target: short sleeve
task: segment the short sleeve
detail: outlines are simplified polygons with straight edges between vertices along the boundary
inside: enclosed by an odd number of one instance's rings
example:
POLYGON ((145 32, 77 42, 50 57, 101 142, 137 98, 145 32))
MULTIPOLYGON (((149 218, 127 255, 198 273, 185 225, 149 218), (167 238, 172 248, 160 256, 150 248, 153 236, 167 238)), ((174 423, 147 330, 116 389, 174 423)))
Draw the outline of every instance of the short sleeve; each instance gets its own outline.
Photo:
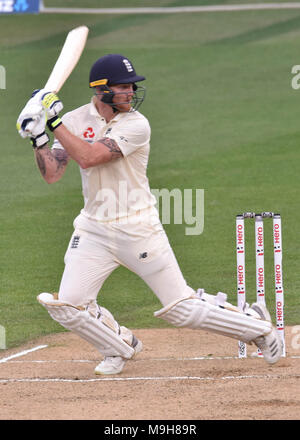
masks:
POLYGON ((140 119, 134 119, 129 121, 125 124, 120 127, 114 134, 112 133, 109 137, 115 140, 119 147, 122 152, 123 156, 128 156, 140 148, 144 147, 149 145, 151 133, 150 125, 145 117, 140 119))

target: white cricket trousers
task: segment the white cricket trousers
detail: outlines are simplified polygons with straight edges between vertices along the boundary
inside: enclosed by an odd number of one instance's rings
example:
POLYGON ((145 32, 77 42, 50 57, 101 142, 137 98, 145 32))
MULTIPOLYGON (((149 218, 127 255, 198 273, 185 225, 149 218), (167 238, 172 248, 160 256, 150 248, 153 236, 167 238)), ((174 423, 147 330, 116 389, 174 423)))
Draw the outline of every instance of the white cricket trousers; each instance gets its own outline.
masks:
MULTIPOLYGON (((74 220, 74 231, 65 255, 65 268, 59 290, 59 300, 77 306, 86 306, 95 303, 100 290, 104 282, 113 271, 121 265, 127 268, 142 278, 159 299, 164 307, 173 301, 188 296, 194 292, 187 284, 182 274, 165 232, 160 221, 157 211, 155 207, 140 211, 140 213, 117 222, 100 222, 86 218, 82 213, 74 220)), ((118 288, 122 293, 122 284, 118 288)))

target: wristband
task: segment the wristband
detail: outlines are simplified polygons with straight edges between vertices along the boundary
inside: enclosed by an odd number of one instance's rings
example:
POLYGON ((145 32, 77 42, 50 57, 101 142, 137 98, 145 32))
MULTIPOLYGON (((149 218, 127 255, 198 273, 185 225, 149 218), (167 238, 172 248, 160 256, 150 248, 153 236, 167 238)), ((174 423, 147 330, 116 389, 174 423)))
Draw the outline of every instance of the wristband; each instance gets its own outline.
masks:
POLYGON ((47 126, 52 133, 58 126, 62 124, 62 120, 57 116, 54 116, 54 117, 48 120, 47 122, 47 126))
POLYGON ((49 138, 48 134, 45 132, 44 132, 39 135, 33 138, 32 136, 31 141, 31 142, 34 149, 38 149, 42 147, 48 143, 50 139, 49 138))

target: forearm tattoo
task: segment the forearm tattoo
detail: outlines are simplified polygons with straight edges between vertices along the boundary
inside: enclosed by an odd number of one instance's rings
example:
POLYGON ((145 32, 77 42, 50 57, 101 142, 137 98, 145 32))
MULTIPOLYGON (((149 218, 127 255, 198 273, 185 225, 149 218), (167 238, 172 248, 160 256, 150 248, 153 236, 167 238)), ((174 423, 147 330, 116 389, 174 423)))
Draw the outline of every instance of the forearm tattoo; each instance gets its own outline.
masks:
POLYGON ((58 173, 64 169, 68 162, 68 153, 64 150, 59 149, 55 149, 51 150, 47 146, 36 150, 36 154, 37 164, 39 168, 42 175, 45 176, 47 172, 47 165, 55 166, 55 173, 58 173))
POLYGON ((106 146, 108 148, 112 155, 112 159, 116 159, 122 157, 123 155, 115 140, 108 138, 103 138, 98 142, 100 142, 106 146))
POLYGON ((65 150, 59 149, 53 149, 52 151, 54 156, 57 163, 57 171, 64 168, 67 165, 69 156, 67 152, 65 150))
POLYGON ((46 169, 45 160, 40 151, 40 149, 36 150, 36 158, 38 167, 43 177, 46 173, 46 169))

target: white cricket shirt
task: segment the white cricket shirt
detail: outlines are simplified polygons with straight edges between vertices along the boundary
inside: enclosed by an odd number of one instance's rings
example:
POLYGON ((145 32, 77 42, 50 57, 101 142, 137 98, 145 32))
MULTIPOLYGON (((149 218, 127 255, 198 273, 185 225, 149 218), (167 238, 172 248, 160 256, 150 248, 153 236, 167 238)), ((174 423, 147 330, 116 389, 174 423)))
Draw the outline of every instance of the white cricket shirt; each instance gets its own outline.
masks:
MULTIPOLYGON (((150 190, 148 179, 146 173, 150 148, 150 138, 151 132, 148 120, 138 111, 119 113, 108 123, 98 112, 92 98, 91 102, 65 114, 62 118, 63 123, 72 133, 90 144, 104 137, 108 137, 115 140, 123 154, 123 157, 109 162, 85 169, 80 168, 84 201, 84 206, 81 212, 85 217, 100 221, 111 221, 136 214, 140 211, 155 205, 156 201, 150 190)), ((55 139, 52 148, 64 149, 62 145, 55 139)))

